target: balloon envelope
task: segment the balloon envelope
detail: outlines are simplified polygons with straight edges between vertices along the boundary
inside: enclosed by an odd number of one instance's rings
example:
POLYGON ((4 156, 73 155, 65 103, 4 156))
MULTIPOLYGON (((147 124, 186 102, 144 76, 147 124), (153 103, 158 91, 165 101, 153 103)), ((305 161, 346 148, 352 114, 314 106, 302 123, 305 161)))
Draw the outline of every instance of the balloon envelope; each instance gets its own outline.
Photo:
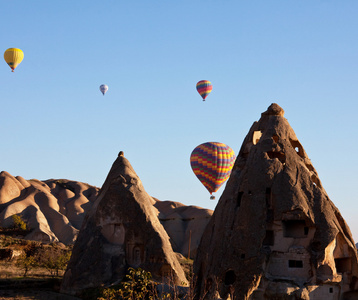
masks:
POLYGON ((4 53, 4 58, 6 62, 10 67, 12 70, 13 73, 15 69, 19 64, 20 64, 24 57, 24 54, 21 49, 15 48, 8 48, 4 53))
POLYGON ((197 83, 196 88, 199 94, 200 94, 204 101, 205 101, 206 98, 212 90, 212 85, 210 81, 206 80, 202 80, 197 83))
POLYGON ((236 158, 234 151, 228 146, 222 143, 214 142, 208 142, 200 145, 195 148, 191 154, 190 161, 193 171, 197 177, 210 193, 216 192, 220 187, 229 177, 236 158))
POLYGON ((105 94, 108 90, 108 86, 104 84, 101 84, 99 88, 103 95, 105 95, 105 94))

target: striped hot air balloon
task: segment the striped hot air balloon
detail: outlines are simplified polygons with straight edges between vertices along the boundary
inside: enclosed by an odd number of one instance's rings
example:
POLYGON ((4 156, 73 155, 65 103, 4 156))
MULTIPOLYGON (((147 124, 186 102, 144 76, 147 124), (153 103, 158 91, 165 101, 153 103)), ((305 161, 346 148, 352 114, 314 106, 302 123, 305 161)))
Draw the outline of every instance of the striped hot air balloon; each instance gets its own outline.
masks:
POLYGON ((15 69, 19 64, 20 64, 24 57, 24 54, 21 49, 15 48, 8 48, 4 53, 4 58, 6 62, 10 67, 12 70, 13 73, 15 69))
POLYGON ((201 80, 196 84, 196 88, 198 92, 201 96, 203 99, 204 102, 206 98, 212 90, 212 85, 210 81, 206 80, 201 80))
MULTIPOLYGON (((200 181, 211 194, 217 191, 229 177, 236 158, 234 151, 228 146, 222 143, 214 142, 208 142, 200 145, 195 148, 191 154, 190 161, 192 169, 195 174, 200 181)), ((216 198, 213 195, 211 198, 212 199, 216 198)))

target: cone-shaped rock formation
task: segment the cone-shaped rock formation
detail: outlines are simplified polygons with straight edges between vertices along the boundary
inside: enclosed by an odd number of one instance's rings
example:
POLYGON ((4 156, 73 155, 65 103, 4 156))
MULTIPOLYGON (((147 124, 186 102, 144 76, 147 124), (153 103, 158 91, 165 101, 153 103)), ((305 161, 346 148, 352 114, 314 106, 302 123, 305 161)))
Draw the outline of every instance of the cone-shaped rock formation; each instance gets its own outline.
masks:
POLYGON ((178 284, 187 282, 183 271, 170 245, 169 238, 157 216, 158 212, 153 206, 155 200, 146 193, 139 178, 134 171, 128 160, 120 152, 110 171, 94 204, 85 218, 74 247, 73 252, 62 283, 61 291, 70 294, 75 294, 86 288, 107 285, 117 282, 123 278, 128 267, 141 268, 152 273, 153 279, 162 280, 166 277, 178 284))
POLYGON ((244 141, 229 180, 211 219, 203 234, 194 265, 194 271, 197 277, 196 284, 197 299, 308 299, 358 299, 358 273, 357 252, 349 228, 335 206, 330 200, 322 186, 315 169, 286 119, 282 108, 276 104, 272 104, 262 115, 259 121, 254 123, 244 141))

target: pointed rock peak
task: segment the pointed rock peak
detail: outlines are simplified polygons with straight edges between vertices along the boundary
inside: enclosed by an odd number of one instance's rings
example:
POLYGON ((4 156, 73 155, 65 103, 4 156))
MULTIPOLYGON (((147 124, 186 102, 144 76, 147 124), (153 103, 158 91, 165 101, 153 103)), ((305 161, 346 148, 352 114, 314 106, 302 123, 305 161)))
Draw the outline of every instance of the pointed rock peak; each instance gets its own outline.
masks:
POLYGON ((291 297, 298 299, 318 299, 327 295, 333 299, 358 298, 358 264, 357 251, 348 226, 324 190, 315 169, 287 120, 283 116, 284 110, 276 104, 272 104, 252 126, 244 141, 227 184, 212 217, 203 234, 194 264, 194 273, 198 276, 195 284, 197 298, 210 299, 219 293, 220 297, 227 300, 230 294, 232 299, 284 299, 291 297))
POLYGON ((271 115, 282 116, 283 118, 284 114, 284 111, 278 104, 274 103, 272 103, 268 108, 266 112, 262 113, 262 115, 271 115))
POLYGON ((154 199, 146 193, 139 178, 128 161, 123 155, 119 155, 113 165, 93 206, 85 219, 74 247, 71 259, 68 265, 61 288, 63 292, 73 294, 87 288, 113 284, 123 279, 129 267, 140 268, 150 272, 155 280, 161 281, 166 280, 173 280, 176 284, 187 283, 184 272, 170 244, 169 237, 158 219, 158 212, 153 205, 154 199))
MULTIPOLYGON (((94 206, 97 206, 112 184, 123 184, 129 189, 134 185, 139 191, 143 190, 142 184, 140 179, 134 170, 132 166, 128 160, 124 156, 123 151, 120 151, 117 158, 113 164, 101 189, 97 198, 94 206)), ((148 195, 149 202, 154 205, 155 201, 148 195)), ((92 209, 91 211, 92 213, 96 210, 92 209)))

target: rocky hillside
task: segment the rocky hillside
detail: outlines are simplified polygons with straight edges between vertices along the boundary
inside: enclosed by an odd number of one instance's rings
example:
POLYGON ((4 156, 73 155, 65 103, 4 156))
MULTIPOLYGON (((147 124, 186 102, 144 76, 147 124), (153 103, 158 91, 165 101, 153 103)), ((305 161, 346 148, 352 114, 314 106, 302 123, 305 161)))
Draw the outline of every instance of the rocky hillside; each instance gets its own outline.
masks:
MULTIPOLYGON (((36 179, 26 180, 19 176, 15 177, 4 171, 0 173, 0 227, 13 227, 13 215, 20 215, 28 224, 31 230, 26 239, 48 242, 61 242, 67 245, 73 244, 76 239, 86 213, 92 206, 99 192, 99 188, 85 183, 63 179, 52 179, 41 181, 36 179)), ((171 201, 163 201, 153 198, 153 204, 157 211, 159 219, 170 237, 173 250, 187 256, 189 247, 189 240, 191 236, 191 247, 190 256, 194 258, 203 231, 211 216, 213 211, 194 206, 186 206, 180 203, 171 201)))

